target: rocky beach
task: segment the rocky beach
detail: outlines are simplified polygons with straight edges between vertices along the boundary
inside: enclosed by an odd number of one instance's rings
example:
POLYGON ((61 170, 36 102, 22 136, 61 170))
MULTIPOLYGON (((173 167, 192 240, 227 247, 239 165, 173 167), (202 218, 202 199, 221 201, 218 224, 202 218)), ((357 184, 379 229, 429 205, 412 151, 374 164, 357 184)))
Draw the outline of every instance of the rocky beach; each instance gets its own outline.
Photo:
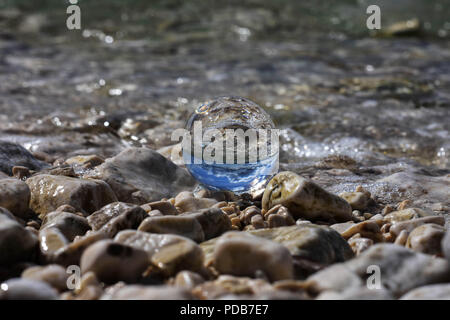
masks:
POLYGON ((247 300, 450 299, 450 22, 450 1, 410 1, 406 10, 400 2, 378 1, 384 14, 382 32, 369 32, 365 25, 367 1, 317 1, 314 7, 294 1, 203 2, 199 1, 111 1, 81 2, 82 30, 66 30, 66 7, 50 0, 41 5, 18 0, 0 5, 0 300, 31 299, 92 300, 222 299, 247 300), (260 192, 237 194, 203 188, 186 170, 179 143, 170 140, 173 130, 184 128, 189 115, 203 102, 223 94, 248 97, 266 111, 280 130, 279 171, 260 192))

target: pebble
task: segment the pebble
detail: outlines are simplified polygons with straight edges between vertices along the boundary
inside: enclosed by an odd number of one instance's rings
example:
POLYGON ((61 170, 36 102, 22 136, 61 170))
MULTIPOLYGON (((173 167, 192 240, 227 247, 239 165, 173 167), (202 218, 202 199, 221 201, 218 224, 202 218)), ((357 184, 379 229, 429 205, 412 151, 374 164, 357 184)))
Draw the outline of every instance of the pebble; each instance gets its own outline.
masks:
POLYGON ((63 267, 59 265, 55 264, 51 264, 44 266, 35 266, 28 268, 23 272, 21 276, 22 278, 44 282, 48 284, 60 292, 67 290, 67 280, 69 275, 63 267))
POLYGON ((52 219, 48 219, 49 215, 46 216, 46 222, 41 225, 41 230, 52 228, 58 229, 69 241, 73 241, 76 236, 84 235, 87 231, 91 229, 90 225, 88 223, 87 219, 79 215, 73 213, 67 212, 53 212, 57 214, 52 219))
POLYGON ((21 180, 13 179, 0 179, 0 206, 7 209, 16 216, 26 220, 30 216, 29 211, 28 205, 30 200, 30 190, 27 184, 21 180))
POLYGON ((445 234, 445 228, 440 225, 428 223, 421 225, 416 228, 410 233, 406 243, 406 247, 416 251, 432 255, 442 255, 441 242, 445 234))
POLYGON ((417 218, 415 219, 398 222, 393 225, 390 227, 389 232, 393 235, 391 236, 397 237, 403 231, 407 231, 405 232, 409 233, 416 228, 424 224, 432 223, 444 226, 445 222, 445 221, 444 217, 440 216, 427 216, 429 217, 417 218))
POLYGON ((119 231, 126 229, 136 229, 143 220, 148 216, 144 209, 136 205, 120 202, 115 202, 110 204, 109 204, 90 215, 87 219, 89 224, 94 231, 100 231, 112 239, 119 231))
POLYGON ((64 162, 70 165, 86 166, 90 168, 95 167, 103 163, 104 159, 96 155, 78 155, 80 156, 75 156, 68 159, 64 162))
POLYGON ((7 265, 22 261, 32 261, 37 249, 38 243, 37 237, 18 223, 17 221, 13 220, 4 214, 0 214, 0 266, 7 265))
POLYGON ((83 253, 80 262, 80 266, 83 273, 89 272, 93 272, 100 281, 110 284, 119 281, 123 281, 129 283, 133 283, 138 280, 149 265, 149 260, 145 251, 120 243, 115 242, 111 240, 100 240, 87 248, 83 253))
POLYGON ((149 258, 152 264, 168 275, 173 275, 182 270, 188 270, 198 272, 202 270, 204 258, 203 252, 197 244, 190 239, 176 235, 166 234, 152 234, 144 232, 131 230, 125 230, 118 233, 115 238, 115 241, 146 251, 149 258))
POLYGON ((69 244, 68 240, 62 233, 59 229, 55 228, 47 228, 40 231, 39 234, 39 242, 41 253, 49 260, 51 260, 55 252, 69 244))
MULTIPOLYGON (((254 230, 248 231, 249 234, 267 239, 279 243, 288 249, 293 257, 296 277, 301 277, 316 270, 309 266, 316 265, 325 266, 333 263, 346 261, 354 256, 353 252, 348 243, 334 230, 327 227, 319 226, 310 223, 306 224, 283 227, 254 230)), ((211 265, 214 249, 219 238, 216 238, 202 243, 201 246, 205 253, 206 265, 211 265)))
POLYGON ((2 283, 7 286, 7 290, 0 289, 0 300, 58 300, 58 292, 48 284, 46 282, 38 281, 30 279, 18 278, 14 278, 2 283))
POLYGON ((410 250, 394 244, 375 244, 358 256, 342 264, 336 264, 318 272, 309 277, 306 282, 308 289, 317 293, 327 290, 342 292, 353 287, 357 287, 366 286, 367 271, 369 266, 374 265, 380 267, 381 277, 381 287, 387 290, 396 298, 417 287, 432 284, 449 281, 450 279, 450 270, 448 262, 443 259, 410 250))
POLYGON ((219 236, 225 232, 231 230, 232 226, 230 219, 221 209, 217 208, 212 208, 208 209, 202 209, 196 212, 190 213, 183 213, 178 216, 183 217, 189 217, 196 220, 201 225, 204 235, 204 239, 207 240, 219 236))
POLYGON ((450 300, 450 283, 444 284, 438 284, 423 286, 415 289, 408 292, 399 299, 402 300, 450 300))
POLYGON ((336 225, 332 225, 331 228, 338 230, 341 235, 344 239, 349 239, 356 234, 360 234, 362 237, 366 238, 371 239, 375 242, 383 242, 383 237, 381 233, 380 226, 383 221, 381 220, 368 220, 358 223, 346 223, 336 225))
POLYGON ((56 210, 60 205, 69 205, 73 207, 78 211, 86 215, 98 210, 109 203, 117 201, 116 197, 109 186, 105 182, 98 180, 92 180, 80 179, 63 176, 58 176, 42 174, 34 176, 26 180, 31 192, 30 206, 35 212, 39 214, 41 219, 45 217, 46 214, 56 210))
POLYGON ((159 216, 149 217, 142 221, 137 230, 145 232, 163 234, 176 234, 190 239, 196 242, 200 242, 204 241, 205 237, 201 224, 192 216, 167 216, 159 216))
POLYGON ((293 276, 293 263, 291 255, 288 249, 281 245, 273 241, 243 233, 231 231, 225 234, 219 238, 213 252, 213 266, 220 274, 229 274, 239 276, 245 276, 254 277, 257 271, 261 270, 271 281, 275 281, 285 279, 291 279, 293 276))
POLYGON ((35 158, 31 153, 21 146, 17 144, 9 142, 4 141, 0 141, 0 170, 8 175, 12 175, 12 168, 15 166, 22 166, 32 170, 38 171, 48 166, 49 165, 35 158))
POLYGON ((149 202, 158 201, 163 198, 168 198, 186 190, 192 190, 196 183, 187 171, 177 166, 157 152, 147 148, 136 148, 132 147, 124 150, 113 158, 106 159, 104 163, 98 166, 91 172, 87 174, 88 177, 100 179, 106 181, 114 191, 119 201, 132 203, 141 205, 149 202))
MULTIPOLYGON (((65 243, 61 246, 55 251, 51 253, 50 260, 53 262, 64 266, 75 265, 79 265, 81 257, 84 251, 90 246, 98 241, 106 239, 108 237, 104 233, 97 231, 90 231, 85 235, 77 239, 70 243, 65 243)), ((49 230, 56 230, 54 229, 46 229, 49 230)))
POLYGON ((340 194, 339 195, 339 196, 347 201, 351 206, 353 210, 363 210, 368 206, 370 198, 370 193, 358 192, 344 192, 340 194))
POLYGON ((351 212, 353 211, 347 201, 325 190, 316 184, 292 172, 281 172, 271 179, 266 187, 262 201, 263 210, 268 210, 276 205, 281 204, 289 209, 289 211, 295 219, 302 218, 310 220, 339 221, 347 221, 352 219, 351 212))
POLYGON ((385 221, 391 222, 394 223, 409 220, 430 216, 431 215, 427 212, 419 208, 408 208, 401 210, 392 212, 384 216, 385 221))
POLYGON ((180 213, 178 211, 175 207, 171 202, 167 201, 156 201, 146 204, 145 204, 140 207, 143 207, 146 212, 157 210, 164 215, 176 215, 180 213))
POLYGON ((153 286, 131 285, 119 287, 105 293, 101 298, 103 300, 191 300, 195 298, 187 289, 179 287, 165 286, 153 286))
POLYGON ((175 205, 179 210, 181 212, 189 212, 196 211, 200 209, 204 209, 209 208, 213 206, 219 202, 215 199, 205 198, 196 198, 192 192, 185 191, 178 194, 175 198, 175 205))

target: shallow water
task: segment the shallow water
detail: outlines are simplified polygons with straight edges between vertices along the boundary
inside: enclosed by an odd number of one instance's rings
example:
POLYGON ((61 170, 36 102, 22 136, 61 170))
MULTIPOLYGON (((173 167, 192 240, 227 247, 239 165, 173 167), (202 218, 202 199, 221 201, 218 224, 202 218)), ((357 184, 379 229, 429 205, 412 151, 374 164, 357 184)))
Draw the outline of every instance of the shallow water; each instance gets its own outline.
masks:
POLYGON ((352 190, 355 184, 373 186, 382 176, 406 170, 431 176, 446 176, 450 171, 450 46, 449 1, 371 1, 382 5, 383 26, 413 18, 421 19, 422 28, 413 32, 411 37, 371 37, 365 27, 367 1, 314 1, 314 7, 294 1, 237 2, 199 1, 155 1, 150 5, 143 1, 100 1, 81 3, 83 31, 70 31, 65 28, 65 7, 55 1, 32 2, 7 1, 0 5, 0 138, 21 143, 31 151, 45 151, 56 158, 79 154, 113 155, 128 145, 142 145, 158 148, 172 144, 170 133, 177 128, 182 128, 189 114, 201 102, 220 95, 238 95, 250 98, 266 109, 283 132, 281 136, 281 168, 297 171, 315 178, 334 191, 352 190), (316 168, 340 168, 351 172, 346 175, 325 177, 316 168), (347 156, 332 163, 321 167, 324 158, 336 155, 347 156))

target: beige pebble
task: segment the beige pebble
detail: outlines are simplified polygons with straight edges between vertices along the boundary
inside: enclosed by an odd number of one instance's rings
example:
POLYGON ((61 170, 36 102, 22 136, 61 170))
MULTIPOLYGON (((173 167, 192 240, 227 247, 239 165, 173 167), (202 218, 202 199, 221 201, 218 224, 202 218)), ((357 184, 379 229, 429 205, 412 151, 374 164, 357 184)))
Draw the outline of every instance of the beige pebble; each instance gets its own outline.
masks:
POLYGON ((416 251, 433 255, 442 255, 441 242, 444 237, 445 233, 445 229, 443 226, 429 223, 430 224, 424 224, 414 229, 409 235, 406 245, 407 248, 410 248, 416 251))
POLYGON ((294 218, 302 218, 320 220, 325 220, 346 221, 351 220, 351 206, 343 199, 335 195, 330 193, 311 181, 307 180, 292 172, 281 172, 271 179, 266 187, 263 198, 262 203, 264 209, 268 210, 276 205, 281 204, 289 209, 294 218))

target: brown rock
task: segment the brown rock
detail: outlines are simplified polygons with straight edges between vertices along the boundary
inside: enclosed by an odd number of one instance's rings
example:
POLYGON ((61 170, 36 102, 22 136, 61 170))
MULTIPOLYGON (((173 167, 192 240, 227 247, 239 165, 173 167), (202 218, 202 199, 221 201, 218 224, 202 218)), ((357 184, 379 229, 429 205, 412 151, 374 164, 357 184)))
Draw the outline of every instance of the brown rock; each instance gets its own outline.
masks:
POLYGON ((94 273, 99 280, 106 283, 114 283, 118 281, 124 281, 130 283, 136 282, 140 278, 142 274, 149 265, 149 261, 146 252, 126 245, 109 240, 101 240, 87 248, 82 255, 80 264, 82 272, 85 273, 90 271, 94 273))

